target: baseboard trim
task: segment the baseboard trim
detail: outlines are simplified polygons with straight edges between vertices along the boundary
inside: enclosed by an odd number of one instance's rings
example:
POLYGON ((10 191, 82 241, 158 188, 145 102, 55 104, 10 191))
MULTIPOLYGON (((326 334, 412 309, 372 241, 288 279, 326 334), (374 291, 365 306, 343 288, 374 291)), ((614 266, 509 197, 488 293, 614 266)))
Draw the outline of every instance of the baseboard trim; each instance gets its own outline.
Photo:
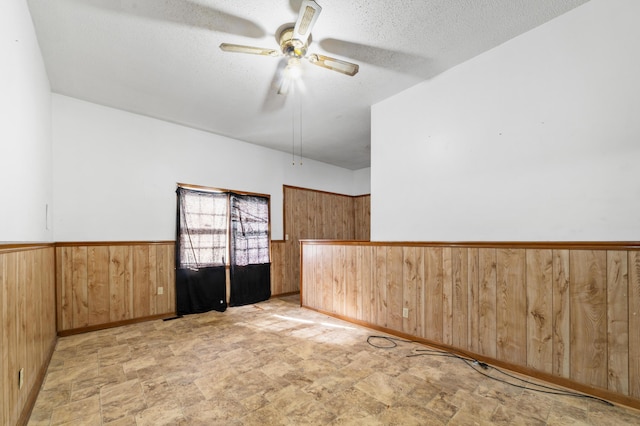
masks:
POLYGON ((61 337, 85 333, 100 330, 118 327, 138 323, 168 318, 176 317, 176 313, 172 312, 167 313, 131 319, 101 324, 66 330, 59 330, 57 334, 61 337))
POLYGON ((20 416, 17 421, 17 425, 23 426, 27 425, 41 389, 57 343, 57 336, 50 346, 46 360, 40 367, 39 371, 33 386, 30 391, 20 416))
POLYGON ((277 294, 272 295, 270 298, 278 298, 290 296, 298 294, 300 294, 300 292, 298 291, 292 291, 294 292, 290 292, 277 294))

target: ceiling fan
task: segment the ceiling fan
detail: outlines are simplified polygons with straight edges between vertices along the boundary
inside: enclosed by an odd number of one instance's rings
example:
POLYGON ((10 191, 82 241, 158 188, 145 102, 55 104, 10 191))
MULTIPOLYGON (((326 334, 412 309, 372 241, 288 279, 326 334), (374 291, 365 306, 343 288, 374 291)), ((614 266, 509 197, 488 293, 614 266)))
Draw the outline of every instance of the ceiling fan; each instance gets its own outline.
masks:
POLYGON ((300 60, 305 59, 315 65, 351 76, 355 75, 360 68, 357 64, 314 53, 307 54, 308 46, 311 42, 311 31, 322 9, 320 5, 313 0, 303 0, 295 25, 282 25, 276 36, 280 46, 280 50, 226 43, 222 43, 219 47, 222 51, 277 57, 283 57, 276 72, 279 82, 278 94, 287 94, 290 78, 299 75, 300 60), (284 74, 284 79, 279 74, 284 74))

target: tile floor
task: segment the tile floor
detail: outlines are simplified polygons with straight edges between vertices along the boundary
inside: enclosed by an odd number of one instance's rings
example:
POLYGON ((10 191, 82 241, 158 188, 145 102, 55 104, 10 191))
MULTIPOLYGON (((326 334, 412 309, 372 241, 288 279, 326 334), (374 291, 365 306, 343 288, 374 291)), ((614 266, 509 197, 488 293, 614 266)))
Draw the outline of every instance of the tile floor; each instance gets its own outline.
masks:
MULTIPOLYGON (((475 372, 458 359, 430 356, 406 357, 424 346, 399 342, 395 349, 374 348, 367 343, 367 336, 379 333, 300 308, 296 296, 230 309, 224 313, 212 312, 169 321, 155 321, 68 337, 60 338, 28 425, 443 425, 609 425, 640 424, 640 411, 607 405, 593 400, 545 394, 500 383, 475 372)), ((376 338, 378 345, 389 343, 376 338)))

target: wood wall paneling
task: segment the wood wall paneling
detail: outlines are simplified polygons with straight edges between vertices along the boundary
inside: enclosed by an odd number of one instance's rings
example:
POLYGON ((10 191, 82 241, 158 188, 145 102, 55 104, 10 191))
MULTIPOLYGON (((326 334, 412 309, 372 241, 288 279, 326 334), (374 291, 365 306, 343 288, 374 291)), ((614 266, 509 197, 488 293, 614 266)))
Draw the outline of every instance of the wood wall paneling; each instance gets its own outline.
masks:
POLYGON ((537 250, 526 250, 526 271, 527 329, 527 365, 535 369, 549 373, 553 372, 553 329, 552 325, 553 313, 552 299, 553 291, 552 250, 547 249, 537 250))
POLYGON ((607 357, 606 291, 606 252, 590 250, 572 250, 570 254, 570 271, 571 331, 571 378, 579 382, 602 388, 607 388, 607 357))
POLYGON ((137 243, 64 243, 55 248, 57 254, 56 283, 58 298, 58 331, 81 330, 85 328, 138 319, 159 315, 175 313, 174 243, 137 243), (162 294, 158 293, 162 286, 162 294))
POLYGON ((175 277, 174 273, 175 269, 172 265, 174 261, 174 246, 170 245, 164 245, 160 246, 156 246, 157 254, 157 287, 163 289, 163 294, 156 294, 156 313, 167 312, 172 312, 175 299, 175 277))
POLYGON ((133 269, 134 291, 134 299, 137 303, 135 305, 137 313, 140 317, 151 316, 150 303, 150 276, 149 263, 150 251, 148 246, 137 245, 133 247, 133 269))
POLYGON ((358 246, 358 263, 356 267, 358 276, 358 286, 360 287, 361 291, 362 314, 360 319, 373 324, 373 319, 375 302, 372 282, 373 266, 372 255, 373 251, 372 247, 364 247, 358 246))
POLYGON ((478 319, 479 334, 478 345, 478 353, 494 358, 497 358, 497 286, 497 258, 496 249, 480 248, 478 251, 478 304, 479 308, 478 319))
POLYGON ((306 268, 315 268, 313 273, 303 276, 303 291, 309 286, 322 297, 302 300, 305 306, 367 323, 377 327, 469 352, 531 372, 564 385, 575 383, 578 390, 599 389, 611 397, 622 396, 618 401, 640 408, 640 333, 635 332, 640 329, 640 249, 606 244, 596 251, 597 243, 565 247, 546 247, 542 244, 508 246, 504 244, 472 246, 419 243, 372 243, 307 241, 303 243, 306 253, 315 253, 312 263, 303 258, 306 268), (402 317, 402 308, 408 308, 409 317, 402 317))
POLYGON ((2 350, 3 354, 5 369, 3 376, 4 405, 6 410, 5 415, 6 424, 12 424, 11 419, 17 419, 20 409, 18 402, 17 380, 20 367, 18 359, 18 298, 19 278, 18 274, 17 261, 19 254, 15 253, 10 253, 3 256, 6 260, 5 267, 5 282, 3 286, 4 294, 3 318, 2 327, 4 332, 2 350))
POLYGON ((272 280, 272 295, 294 292, 299 290, 300 270, 300 255, 299 240, 307 239, 355 240, 354 239, 368 240, 370 233, 370 196, 360 196, 356 197, 288 186, 284 186, 284 221, 285 245, 281 263, 273 262, 272 274, 283 281, 272 280), (284 272, 279 273, 277 268, 283 268, 284 272))
MULTIPOLYGON (((317 245, 310 253, 313 259, 313 272, 310 278, 319 283, 322 282, 323 277, 322 274, 322 269, 324 266, 324 262, 322 258, 322 253, 323 247, 317 245)), ((322 300, 325 287, 324 285, 320 285, 313 288, 307 288, 306 290, 308 294, 303 295, 302 293, 300 296, 300 300, 302 303, 302 297, 307 298, 308 296, 311 300, 315 300, 316 304, 315 306, 319 306, 323 304, 323 300, 322 300)))
POLYGON ((362 196, 354 197, 355 232, 354 239, 362 241, 370 241, 370 196, 366 196, 362 196))
POLYGON ((26 423, 28 414, 40 388, 56 339, 56 298, 54 280, 55 272, 54 249, 52 245, 27 245, 20 248, 6 248, 0 245, 0 317, 2 325, 0 329, 0 423, 9 425, 26 423), (18 377, 21 369, 23 370, 23 385, 20 389, 18 377))
POLYGON ((88 309, 89 314, 88 323, 93 324, 107 323, 110 321, 109 272, 109 246, 93 246, 87 248, 88 263, 87 274, 87 300, 89 304, 88 309))
POLYGON ((323 291, 321 299, 324 307, 325 305, 331 313, 334 309, 333 301, 334 303, 334 289, 333 285, 334 281, 333 256, 334 252, 332 248, 328 247, 322 247, 322 256, 320 256, 322 263, 322 268, 319 268, 320 282, 323 291))
POLYGON ((629 322, 629 394, 635 398, 640 399, 640 302, 640 251, 629 252, 628 260, 629 292, 628 304, 629 322))
POLYGON ((85 327, 89 325, 88 295, 87 278, 87 246, 76 246, 71 248, 72 269, 71 273, 72 283, 72 321, 74 328, 85 327))
MULTIPOLYGON (((109 321, 112 322, 122 321, 129 318, 130 309, 128 308, 127 303, 130 298, 128 291, 132 286, 128 285, 125 274, 125 270, 130 270, 130 265, 128 264, 129 256, 128 257, 129 247, 123 246, 113 246, 108 248, 110 256, 109 263, 109 290, 110 300, 109 321)), ((72 327, 65 326, 61 329, 67 329, 72 327)))
POLYGON ((519 365, 526 365, 527 349, 526 340, 527 336, 526 331, 527 316, 525 278, 525 250, 519 249, 497 249, 497 320, 496 324, 497 342, 497 359, 515 363, 519 365))
POLYGON ((468 248, 454 248, 451 250, 452 302, 452 344, 457 347, 461 348, 468 349, 469 337, 468 331, 471 314, 469 310, 469 288, 468 265, 468 248))
POLYGON ((322 303, 324 295, 325 287, 321 284, 325 278, 323 274, 322 265, 323 247, 318 246, 310 253, 313 257, 313 263, 312 267, 313 269, 309 271, 313 273, 311 278, 315 284, 311 289, 309 297, 316 301, 316 303, 322 303))
POLYGON ((467 267, 468 287, 468 303, 467 312, 468 310, 467 320, 468 338, 466 347, 473 352, 479 353, 480 330, 479 327, 480 305, 479 300, 479 248, 469 248, 467 259, 468 263, 467 267))
POLYGON ((70 269, 66 268, 62 265, 66 258, 66 250, 58 249, 54 249, 56 254, 55 257, 55 271, 56 293, 56 323, 58 328, 69 322, 67 319, 63 318, 63 314, 68 314, 67 298, 66 295, 67 291, 66 284, 68 280, 63 274, 70 269))
POLYGON ((288 268, 286 268, 286 242, 284 241, 271 241, 271 291, 272 295, 283 294, 288 292, 287 282, 288 282, 287 276, 288 268))
POLYGON ((454 311, 453 298, 454 296, 452 263, 452 248, 444 248, 442 251, 442 265, 441 269, 442 277, 442 303, 443 307, 442 326, 442 339, 445 344, 449 345, 453 345, 453 319, 454 311))
POLYGON ((403 278, 402 293, 403 322, 402 327, 403 332, 413 335, 419 335, 418 330, 418 320, 420 312, 417 310, 420 303, 418 291, 421 285, 418 273, 418 269, 422 268, 422 249, 418 247, 402 247, 403 266, 402 275, 403 278), (407 316, 404 318, 404 310, 407 309, 407 316))
POLYGON ((362 257, 363 247, 359 246, 354 246, 353 249, 355 252, 353 255, 353 262, 352 266, 353 270, 353 284, 355 288, 356 294, 356 314, 355 318, 363 322, 365 316, 363 301, 363 296, 365 291, 365 287, 362 280, 362 257))
POLYGON ((552 254, 553 258, 552 262, 553 274, 553 292, 552 303, 553 319, 552 323, 553 337, 553 348, 552 371, 556 376, 565 377, 570 377, 570 358, 571 354, 570 337, 571 328, 570 325, 570 293, 569 289, 570 277, 570 250, 553 250, 552 254))
MULTIPOLYGON (((340 240, 349 239, 351 238, 345 237, 344 220, 343 204, 341 199, 341 197, 330 197, 329 202, 331 215, 331 219, 330 224, 334 225, 331 233, 336 237, 331 237, 340 240)), ((320 238, 326 238, 324 235, 320 238)))
POLYGON ((375 303, 374 320, 374 324, 383 327, 387 327, 387 291, 388 287, 387 280, 387 251, 386 247, 379 246, 375 248, 374 273, 372 279, 374 297, 375 303))
POLYGON ((608 389, 627 395, 629 394, 629 328, 628 301, 629 291, 628 268, 628 256, 626 251, 607 251, 606 299, 607 317, 607 341, 608 389))
POLYGON ((0 330, 0 342, 2 349, 0 352, 0 383, 3 383, 0 386, 0 420, 3 424, 7 424, 9 415, 8 393, 5 387, 7 387, 9 371, 8 362, 8 351, 3 348, 7 347, 6 339, 8 339, 7 333, 8 333, 7 327, 8 319, 8 308, 5 304, 6 293, 10 290, 8 289, 7 264, 7 255, 0 255, 0 319, 1 323, 0 330))
POLYGON ((386 291, 387 305, 387 327, 398 330, 403 330, 403 324, 402 310, 403 306, 403 256, 402 247, 386 247, 386 279, 387 287, 386 291))
POLYGON ((158 273, 157 252, 157 246, 150 246, 148 252, 148 267, 149 278, 148 282, 149 298, 149 315, 156 315, 158 312, 157 305, 158 297, 158 273))
POLYGON ((345 246, 345 270, 344 277, 346 298, 345 313, 348 316, 352 318, 359 318, 361 315, 361 305, 359 301, 361 291, 357 284, 357 280, 356 267, 358 259, 357 258, 357 248, 354 246, 345 246))
POLYGON ((303 235, 310 235, 309 239, 310 238, 316 238, 317 230, 316 225, 317 219, 316 221, 317 212, 314 207, 318 206, 317 197, 318 194, 315 192, 311 192, 303 195, 307 195, 298 199, 301 203, 302 210, 301 216, 305 222, 301 228, 300 233, 303 235))
MULTIPOLYGON (((29 376, 33 375, 33 371, 30 367, 27 353, 29 349, 29 337, 27 334, 27 317, 29 306, 27 303, 27 296, 32 301, 31 296, 22 286, 23 283, 29 283, 32 290, 36 291, 36 284, 30 267, 34 260, 33 252, 27 256, 17 256, 16 262, 17 264, 17 280, 18 284, 15 295, 16 295, 17 307, 16 311, 17 317, 16 325, 17 327, 17 337, 16 342, 17 362, 19 367, 25 368, 26 376, 26 385, 28 386, 30 380, 29 376)), ((18 404, 21 408, 26 401, 27 392, 18 392, 18 404)), ((34 309, 37 304, 33 304, 34 309)))
POLYGON ((424 335, 422 337, 434 341, 440 341, 444 342, 443 331, 443 319, 445 315, 445 309, 443 289, 443 282, 444 278, 443 267, 443 248, 434 248, 428 247, 423 249, 424 253, 424 293, 422 310, 424 314, 424 335))
POLYGON ((337 313, 342 315, 346 314, 346 303, 347 299, 345 278, 346 266, 345 246, 337 246, 333 254, 332 281, 333 294, 332 299, 332 308, 331 312, 337 313))
POLYGON ((318 251, 318 247, 305 247, 304 249, 309 251, 302 257, 304 259, 303 270, 305 277, 303 277, 303 281, 307 280, 313 283, 306 295, 301 295, 301 302, 304 300, 310 300, 317 304, 321 302, 318 300, 319 292, 318 293, 319 286, 315 282, 317 275, 316 269, 320 266, 321 263, 317 261, 318 251))

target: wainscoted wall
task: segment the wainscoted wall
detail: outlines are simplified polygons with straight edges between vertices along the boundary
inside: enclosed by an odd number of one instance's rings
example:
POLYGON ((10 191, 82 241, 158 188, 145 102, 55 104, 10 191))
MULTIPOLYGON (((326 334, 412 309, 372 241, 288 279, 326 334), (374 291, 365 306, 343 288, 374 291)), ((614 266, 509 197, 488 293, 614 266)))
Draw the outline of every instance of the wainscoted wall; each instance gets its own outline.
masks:
POLYGON ((287 246, 285 240, 271 240, 271 295, 278 295, 292 292, 288 283, 288 269, 286 266, 286 250, 287 246))
MULTIPOLYGON (((55 271, 57 295, 57 329, 60 335, 69 334, 144 320, 172 316, 175 312, 175 245, 173 241, 160 242, 74 242, 56 243, 55 271)), ((272 259, 271 274, 271 294, 278 295, 298 291, 298 278, 289 280, 291 258, 287 254, 285 241, 277 240, 271 242, 272 259)), ((294 260, 299 270, 299 257, 294 260)))
POLYGON ((39 390, 56 342, 55 296, 54 271, 54 244, 22 244, 20 245, 0 245, 0 315, 1 319, 0 354, 0 423, 6 425, 25 424, 39 390), (23 369, 23 383, 21 388, 19 381, 19 371, 23 369))
POLYGON ((115 325, 140 320, 171 316, 175 313, 174 242, 111 242, 89 243, 56 243, 56 276, 58 333, 65 334, 71 330, 84 331, 106 325, 115 325))
POLYGON ((306 239, 359 240, 368 241, 370 233, 370 195, 351 196, 295 187, 284 185, 284 205, 285 261, 284 265, 285 270, 282 274, 284 281, 282 287, 284 293, 299 291, 300 263, 300 251, 299 240, 306 239))
POLYGON ((363 241, 370 241, 370 207, 371 195, 362 195, 360 196, 353 197, 354 209, 355 230, 354 240, 363 241))
POLYGON ((640 243, 474 243, 434 244, 303 241, 301 303, 307 307, 382 329, 471 354, 481 359, 615 401, 640 408, 640 243), (408 316, 403 318, 403 308, 408 309, 408 316))

